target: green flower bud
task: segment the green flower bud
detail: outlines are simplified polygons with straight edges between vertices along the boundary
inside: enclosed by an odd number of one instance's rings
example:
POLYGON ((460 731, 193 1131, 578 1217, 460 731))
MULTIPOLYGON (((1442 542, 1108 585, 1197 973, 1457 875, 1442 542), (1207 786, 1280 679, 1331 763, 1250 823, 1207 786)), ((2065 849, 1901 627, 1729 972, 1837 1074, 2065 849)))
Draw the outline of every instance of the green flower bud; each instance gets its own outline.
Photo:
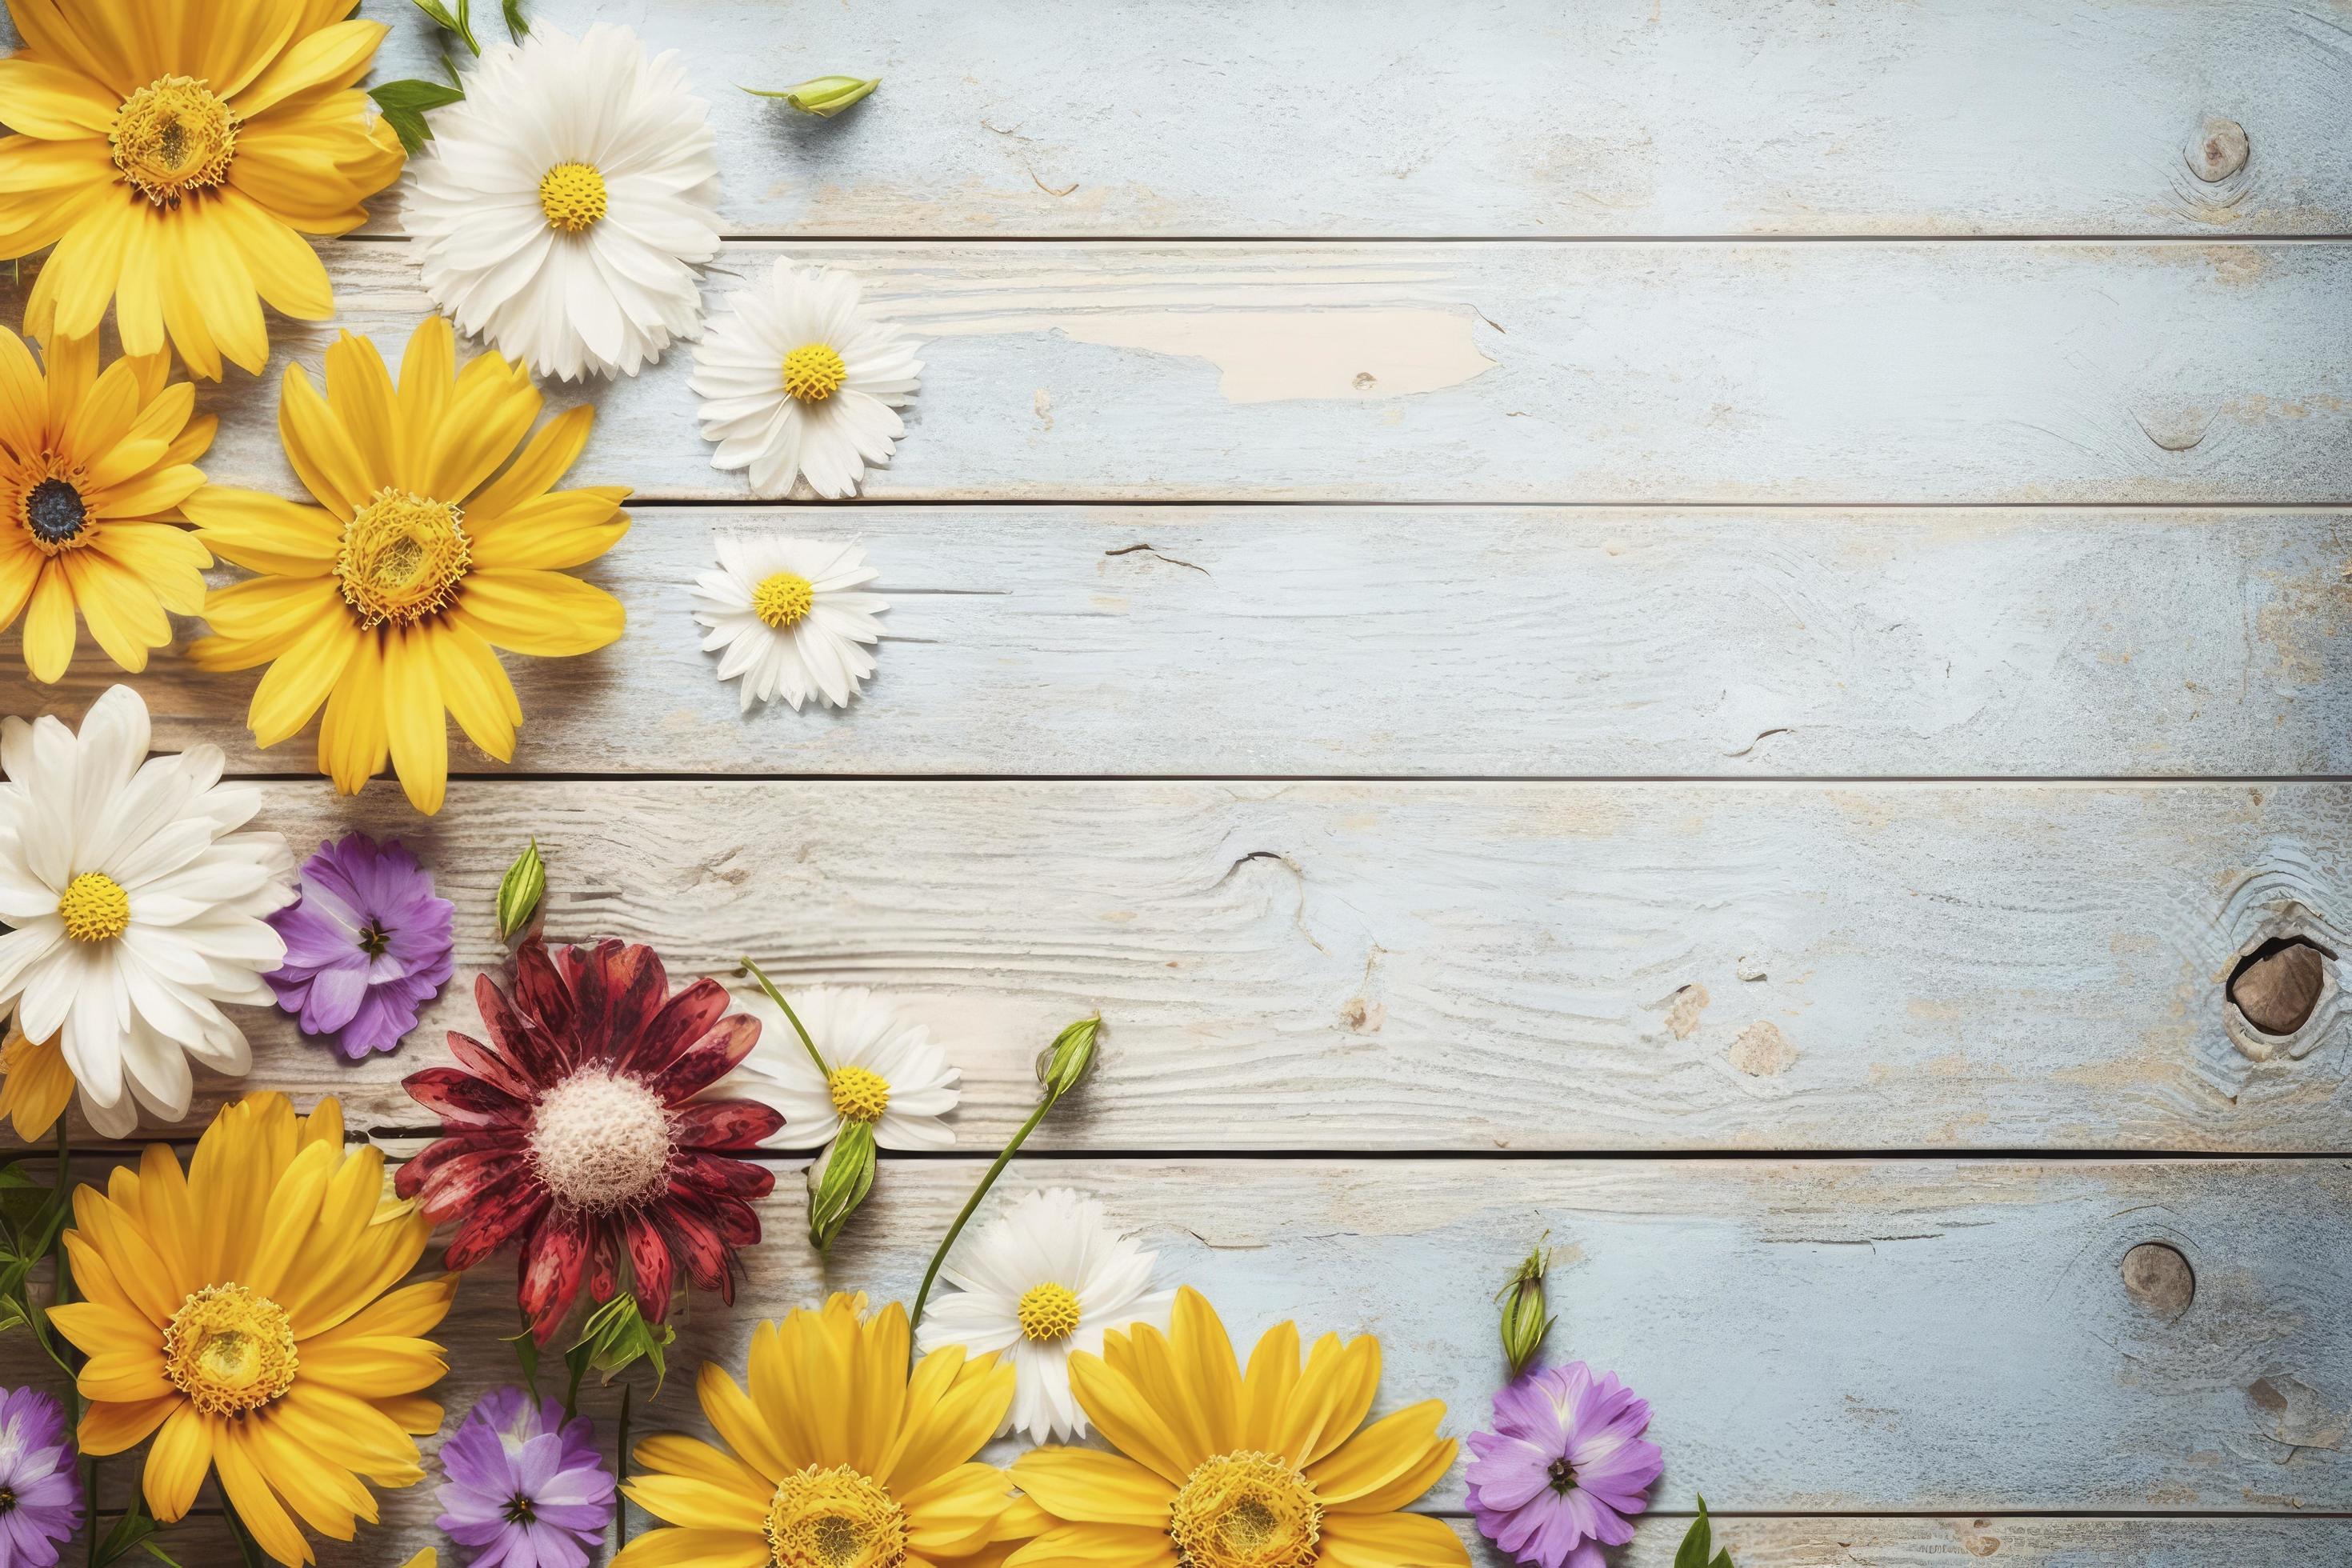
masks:
POLYGON ((799 111, 828 119, 839 114, 875 91, 880 79, 835 75, 817 78, 784 89, 742 89, 752 95, 782 100, 799 111))
POLYGON ((1082 1083, 1092 1069, 1102 1019, 1099 1014, 1067 1025, 1036 1059, 1035 1074, 1049 1100, 1056 1100, 1082 1083))
POLYGON ((848 1220, 870 1193, 876 1173, 876 1148, 872 1123, 845 1121, 829 1156, 821 1168, 814 1162, 809 1169, 809 1232, 811 1244, 826 1252, 848 1220))
POLYGON ((1514 1379, 1520 1375, 1535 1358, 1556 1319, 1546 1315, 1545 1277, 1552 1257, 1549 1249, 1538 1245, 1518 1267, 1498 1298, 1502 1304, 1500 1340, 1514 1379))
POLYGON ((500 942, 509 943, 533 927, 546 888, 545 867, 534 837, 504 874, 497 892, 496 913, 500 942))

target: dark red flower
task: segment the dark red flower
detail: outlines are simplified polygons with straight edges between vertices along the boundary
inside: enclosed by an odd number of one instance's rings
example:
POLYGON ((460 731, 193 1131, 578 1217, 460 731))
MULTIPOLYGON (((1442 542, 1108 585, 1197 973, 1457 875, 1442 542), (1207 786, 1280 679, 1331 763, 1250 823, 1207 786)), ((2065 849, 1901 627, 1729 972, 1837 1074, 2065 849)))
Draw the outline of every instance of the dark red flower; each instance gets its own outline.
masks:
POLYGON ((707 977, 671 996, 664 967, 651 948, 608 940, 590 948, 522 945, 511 996, 482 974, 475 988, 490 1044, 452 1031, 448 1045, 461 1066, 425 1069, 404 1080, 412 1097, 439 1117, 445 1135, 398 1171, 395 1188, 436 1221, 458 1221, 445 1267, 461 1271, 511 1243, 520 1249, 520 1304, 541 1343, 551 1337, 586 1284, 593 1301, 611 1300, 625 1275, 645 1317, 662 1321, 677 1275, 731 1301, 738 1248, 757 1243, 761 1226, 751 1203, 773 1186, 768 1167, 728 1155, 751 1150, 783 1125, 780 1111, 751 1100, 696 1100, 749 1054, 761 1032, 755 1017, 727 1015, 729 994, 707 977))

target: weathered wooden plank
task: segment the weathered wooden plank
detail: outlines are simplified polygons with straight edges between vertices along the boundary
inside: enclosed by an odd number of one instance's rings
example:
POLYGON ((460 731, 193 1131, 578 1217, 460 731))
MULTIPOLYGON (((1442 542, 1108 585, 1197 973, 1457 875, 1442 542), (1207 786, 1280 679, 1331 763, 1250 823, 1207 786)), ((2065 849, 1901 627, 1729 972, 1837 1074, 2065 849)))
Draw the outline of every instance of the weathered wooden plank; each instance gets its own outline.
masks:
MULTIPOLYGON (((873 499, 1761 502, 1838 505, 1930 502, 2344 502, 2352 497, 2352 245, 2278 241, 2262 245, 1204 245, 799 244, 791 252, 854 268, 877 304, 929 336, 924 383, 894 464, 867 485, 873 499)), ((711 469, 681 354, 634 380, 593 389, 604 416, 577 472, 583 480, 628 483, 644 498, 744 498, 744 479, 711 469)), ((427 308, 406 244, 352 242, 332 249, 344 321, 395 353, 427 308)), ((225 420, 209 470, 221 481, 292 488, 276 429, 276 394, 237 376, 204 401, 225 420)), ((714 292, 767 265, 779 247, 730 246, 711 279, 714 292)), ((278 324, 278 347, 316 367, 334 329, 278 324)))
MULTIPOLYGON (((1005 1176, 1007 1195, 1055 1182, 1080 1185, 1158 1252, 1160 1278, 1202 1288, 1245 1345, 1275 1321, 1381 1337, 1381 1410, 1438 1396, 1456 1436, 1483 1423, 1500 1369, 1491 1291, 1538 1234, 1559 1245, 1553 1353, 1614 1370, 1654 1405, 1651 1435, 1668 1455, 1655 1501, 1686 1511, 1697 1492, 1727 1512, 2237 1511, 2352 1510, 2352 1462, 2342 1450, 2352 1389, 2352 1309, 2341 1289, 2339 1233, 2352 1180, 2341 1161, 2189 1162, 1368 1161, 1022 1161, 1005 1176), (2147 1243, 2173 1247, 2197 1281, 2185 1308, 2158 1311, 2124 1284, 2124 1256, 2147 1243)), ((698 1297, 684 1307, 674 1369, 712 1359, 739 1366, 754 1321, 835 1288, 905 1300, 980 1168, 978 1160, 887 1162, 869 1204, 823 1262, 802 1237, 803 1195, 789 1179, 762 1205, 764 1232, 732 1310, 698 1297)), ((487 1386, 514 1380, 512 1266, 499 1261, 468 1284, 439 1337, 455 1350, 442 1396, 461 1411, 487 1386)), ((688 1377, 676 1374, 638 1427, 698 1426, 688 1377)), ((21 1334, 0 1342, 13 1382, 37 1374, 38 1353, 21 1334)), ((1429 1496, 1433 1510, 1463 1507, 1459 1468, 1429 1496)))
MULTIPOLYGON (((305 847, 357 825, 411 843, 460 908, 460 976, 496 960, 488 913, 497 876, 530 833, 551 861, 552 934, 652 941, 677 975, 726 972, 751 953, 787 985, 865 983, 906 1000, 966 1073, 961 1145, 992 1148, 1034 1105, 1033 1055, 1061 1024, 1100 1006, 1113 1025, 1100 1080, 1041 1137, 1078 1149, 2131 1149, 2341 1152, 2352 1098, 2339 989, 2296 1047, 2258 1064, 2231 1042, 2222 992, 2234 955, 2306 908, 2313 938, 2343 952, 2352 791, 2344 786, 2142 786, 706 782, 457 784, 440 817, 422 821, 383 784, 346 804, 319 781, 270 784, 263 821, 305 847)), ((476 1026, 469 986, 457 986, 400 1052, 354 1068, 270 1011, 247 1011, 261 1086, 347 1095, 355 1126, 419 1126, 397 1079, 443 1057, 442 1028, 476 1026)), ((205 1079, 197 1116, 234 1085, 205 1079)))
MULTIPOLYGON (((1998 1553, 2000 1568, 2315 1568, 2352 1561, 2352 1520, 2292 1518, 2055 1518, 2041 1516, 1834 1519, 1717 1516, 1713 1539, 1744 1568, 1951 1568, 1998 1553)), ((430 1546, 447 1553, 450 1545, 434 1528, 427 1488, 383 1499, 383 1526, 365 1531, 352 1547, 331 1547, 338 1568, 399 1568, 414 1552, 430 1546)), ((1671 1568, 1687 1518, 1660 1512, 1640 1521, 1634 1541, 1610 1557, 1616 1568, 1671 1568)), ((216 1517, 193 1516, 162 1542, 184 1562, 233 1563, 235 1544, 216 1517)), ((1514 1561, 1488 1546, 1465 1519, 1453 1521, 1480 1568, 1509 1568, 1514 1561)), ((632 1512, 632 1532, 646 1527, 644 1514, 632 1512)))
MULTIPOLYGON (((1538 0, 1486 0, 1433 7, 1330 0, 973 6, 940 0, 774 5, 762 0, 685 0, 659 5, 535 0, 534 16, 575 30, 596 18, 632 25, 654 48, 677 48, 719 130, 726 219, 736 231, 769 235, 1361 236, 1821 234, 2338 233, 2352 229, 2352 171, 2340 132, 2352 106, 2352 62, 2340 11, 2265 0, 2215 5, 2000 0, 1949 9, 1875 0, 1833 7, 1617 0, 1565 7, 1538 0), (814 122, 734 90, 837 72, 882 76, 883 89, 839 121, 814 122)), ((399 18, 376 77, 436 74, 437 37, 419 18, 399 18)))
MULTIPOLYGON (((593 658, 512 661, 528 719, 514 768, 526 773, 1664 775, 2126 775, 2352 772, 2352 668, 2331 650, 2351 603, 2352 520, 2343 513, 1696 512, 875 509, 850 518, 796 511, 640 510, 633 534, 592 573, 628 604, 630 631, 593 658), (773 531, 863 542, 892 602, 878 673, 852 712, 741 712, 691 622, 694 578, 713 567, 716 531, 773 531)), ((236 768, 281 773, 302 765, 310 740, 257 752, 244 725, 255 678, 208 675, 165 655, 138 682, 166 744, 227 743, 236 768)), ((121 674, 88 643, 61 689, 34 686, 16 664, 0 682, 0 712, 78 711, 121 674)), ((452 744, 460 770, 499 769, 460 740, 452 744)))

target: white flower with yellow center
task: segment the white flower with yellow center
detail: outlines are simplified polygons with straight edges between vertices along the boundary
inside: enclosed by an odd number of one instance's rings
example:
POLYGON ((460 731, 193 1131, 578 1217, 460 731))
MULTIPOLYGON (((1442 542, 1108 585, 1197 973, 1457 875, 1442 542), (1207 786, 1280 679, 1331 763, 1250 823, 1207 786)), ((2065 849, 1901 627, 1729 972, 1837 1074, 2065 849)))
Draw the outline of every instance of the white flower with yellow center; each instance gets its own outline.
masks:
POLYGON ((835 707, 845 707, 876 668, 869 648, 882 630, 875 616, 888 607, 882 596, 854 591, 879 576, 858 546, 771 536, 721 533, 714 541, 721 570, 699 574, 694 597, 695 617, 708 631, 703 650, 722 652, 717 673, 721 681, 740 678, 740 709, 781 698, 797 711, 813 694, 835 707))
POLYGON ((953 1133, 942 1120, 960 1103, 960 1071, 951 1067, 923 1025, 906 1021, 893 1005, 862 987, 819 987, 791 993, 787 1000, 829 1070, 821 1072, 792 1022, 760 991, 738 994, 739 1004, 761 1023, 761 1038, 737 1071, 761 1080, 757 1088, 744 1089, 783 1112, 785 1126, 766 1142, 769 1147, 796 1150, 831 1144, 847 1121, 869 1123, 878 1147, 896 1150, 940 1149, 953 1146, 953 1133))
POLYGON ((465 100, 435 111, 428 152, 412 163, 416 178, 404 212, 405 228, 419 240, 425 290, 461 327, 544 376, 635 375, 677 339, 692 340, 701 322, 698 267, 718 255, 716 138, 673 53, 650 58, 632 31, 599 23, 577 39, 539 22, 523 43, 489 46, 467 78, 465 100))
POLYGON ((692 387, 701 397, 702 434, 717 446, 712 465, 722 470, 746 470, 758 495, 778 499, 791 494, 796 475, 804 475, 819 497, 839 499, 856 494, 868 466, 886 467, 905 427, 896 410, 912 401, 922 368, 915 341, 898 325, 871 318, 862 307, 860 286, 849 274, 824 267, 796 267, 787 258, 777 261, 761 284, 729 295, 697 352, 692 387))
POLYGON ((132 689, 114 686, 91 706, 78 735, 55 717, 0 723, 0 916, 13 929, 0 938, 0 1010, 15 1008, 17 1026, 30 1041, 59 1041, 89 1121, 103 1135, 119 1139, 135 1131, 140 1108, 164 1121, 185 1116, 193 1089, 189 1057, 233 1078, 250 1069, 249 1045, 219 1004, 274 1005, 262 973, 280 964, 285 943, 264 918, 296 899, 295 859, 278 834, 239 831, 262 804, 257 787, 221 787, 224 754, 211 744, 151 759, 149 712, 132 689))
POLYGON ((1067 1361, 1075 1351, 1101 1355, 1106 1332, 1147 1323, 1164 1331, 1169 1326, 1175 1292, 1150 1289, 1156 1256, 1108 1225, 1101 1202, 1061 1187, 1024 1196, 950 1257, 941 1277, 958 1289, 933 1301, 917 1331, 919 1352, 959 1344, 971 1356, 992 1352, 1016 1368, 1017 1393, 1001 1431, 1018 1431, 1034 1443, 1083 1437, 1088 1426, 1072 1393, 1067 1361))

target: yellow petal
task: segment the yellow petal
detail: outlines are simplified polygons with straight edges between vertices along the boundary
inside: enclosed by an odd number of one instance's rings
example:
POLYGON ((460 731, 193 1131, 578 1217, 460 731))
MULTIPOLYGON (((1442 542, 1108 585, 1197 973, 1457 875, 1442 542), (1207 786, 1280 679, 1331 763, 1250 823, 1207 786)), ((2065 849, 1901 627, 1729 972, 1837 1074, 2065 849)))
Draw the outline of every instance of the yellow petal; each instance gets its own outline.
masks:
POLYGON ((1024 1493, 1057 1520, 1166 1529, 1174 1489, 1172 1483, 1125 1456, 1084 1448, 1047 1447, 1023 1455, 1010 1467, 1013 1479, 1024 1493))
POLYGON ((122 101, 86 75, 67 66, 20 57, 0 61, 0 122, 20 133, 43 140, 58 141, 109 133, 122 101))
POLYGON ((493 649, 477 635, 462 626, 446 625, 427 629, 424 639, 437 666, 443 700, 467 737, 481 751, 501 762, 512 762, 520 709, 519 700, 493 649))
POLYGON ((279 408, 279 430, 288 458, 307 489, 334 519, 348 521, 369 503, 382 484, 372 475, 344 426, 299 365, 289 364, 283 378, 279 408))
POLYGON ((654 1529, 633 1537, 613 1559, 609 1568, 768 1568, 772 1557, 763 1534, 714 1530, 681 1529, 654 1529))
POLYGON ((340 794, 353 795, 385 766, 390 753, 383 688, 383 632, 362 633, 342 678, 329 699, 320 731, 318 759, 320 770, 330 775, 340 794))
POLYGON ((24 629, 24 650, 26 666, 36 680, 52 684, 61 679, 70 663, 76 641, 73 598, 66 574, 52 561, 40 574, 30 601, 24 629))
POLYGON ((618 486, 603 489, 556 492, 520 502, 496 519, 478 524, 470 510, 467 518, 474 566, 480 570, 556 569, 581 565, 604 554, 629 531, 630 519, 615 512, 628 492, 618 486))
POLYGON ((1185 1463, 1178 1436, 1127 1376, 1114 1370, 1101 1358, 1082 1352, 1071 1354, 1068 1364, 1073 1392, 1090 1421, 1118 1449, 1174 1484, 1181 1485, 1193 1467, 1185 1463))
POLYGON ((224 1423, 219 1429, 220 1440, 215 1451, 215 1464, 226 1500, 255 1541, 278 1562, 290 1566, 313 1560, 300 1531, 280 1503, 253 1455, 250 1441, 235 1424, 224 1423))
POLYGON ((362 75, 389 28, 378 22, 352 20, 322 27, 281 51, 260 76, 231 97, 230 107, 240 120, 252 120, 288 98, 327 85, 344 86, 362 75))
POLYGON ((257 745, 266 748, 289 738, 307 726, 335 687, 362 641, 346 617, 331 614, 318 616, 269 667, 256 689, 247 718, 257 745))
POLYGON ((176 1393, 169 1396, 134 1404, 94 1403, 86 1410, 79 1429, 79 1440, 85 1453, 93 1457, 106 1457, 122 1452, 148 1437, 184 1401, 176 1393))
POLYGON ((233 185, 219 190, 211 205, 219 224, 243 260, 261 299, 283 314, 296 320, 314 321, 331 319, 334 313, 332 289, 327 271, 313 247, 289 226, 233 185))
POLYGON ((459 601, 448 618, 469 627, 495 647, 537 657, 570 657, 594 651, 618 639, 625 626, 625 612, 620 602, 606 591, 558 572, 488 570, 472 573, 464 581, 459 601))
POLYGON ((546 494, 578 458, 584 447, 594 416, 593 405, 583 405, 559 414, 540 428, 508 468, 478 494, 467 508, 469 523, 495 521, 516 505, 546 494))
POLYGON ((1426 1516, 1403 1512, 1380 1515, 1331 1514, 1323 1521, 1318 1568, 1468 1568, 1470 1558, 1460 1538, 1445 1521, 1426 1516))
POLYGON ((206 486, 182 502, 184 514, 197 525, 202 542, 224 559, 254 571, 292 576, 324 576, 334 570, 342 531, 333 517, 322 509, 299 505, 265 493, 220 486, 206 486))
POLYGON ((432 655, 425 628, 411 626, 398 636, 384 637, 384 711, 393 763, 412 805, 427 816, 437 812, 444 800, 447 777, 446 720, 437 665, 432 655))
POLYGON ((163 1425, 147 1457, 142 1486, 148 1506, 157 1520, 166 1523, 177 1521, 190 1510, 213 1463, 213 1444, 209 1419, 189 1404, 181 1404, 163 1425))
POLYGON ((1418 1467, 1432 1448, 1445 1409, 1443 1401, 1430 1400, 1401 1410, 1360 1430, 1307 1472, 1317 1497, 1328 1508, 1374 1492, 1418 1467))

